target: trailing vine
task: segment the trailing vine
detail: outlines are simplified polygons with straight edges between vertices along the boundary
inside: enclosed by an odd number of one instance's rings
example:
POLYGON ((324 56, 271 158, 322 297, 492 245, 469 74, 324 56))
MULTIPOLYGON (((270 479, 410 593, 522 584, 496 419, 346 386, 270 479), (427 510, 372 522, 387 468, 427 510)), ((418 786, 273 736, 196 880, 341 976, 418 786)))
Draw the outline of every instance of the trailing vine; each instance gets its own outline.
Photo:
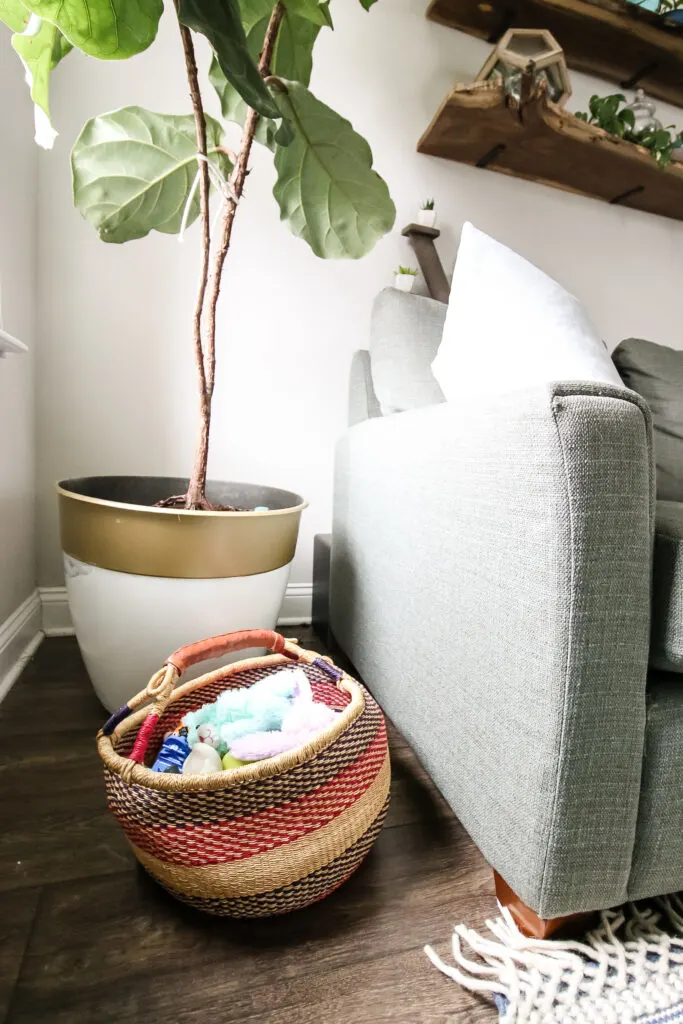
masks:
POLYGON ((637 131, 635 124, 635 116, 633 110, 626 106, 626 97, 622 94, 615 94, 602 97, 593 94, 589 102, 589 113, 577 112, 575 116, 584 122, 596 125, 612 135, 643 147, 648 150, 659 166, 663 167, 670 163, 674 151, 683 145, 683 132, 672 135, 673 124, 666 127, 648 127, 637 131))

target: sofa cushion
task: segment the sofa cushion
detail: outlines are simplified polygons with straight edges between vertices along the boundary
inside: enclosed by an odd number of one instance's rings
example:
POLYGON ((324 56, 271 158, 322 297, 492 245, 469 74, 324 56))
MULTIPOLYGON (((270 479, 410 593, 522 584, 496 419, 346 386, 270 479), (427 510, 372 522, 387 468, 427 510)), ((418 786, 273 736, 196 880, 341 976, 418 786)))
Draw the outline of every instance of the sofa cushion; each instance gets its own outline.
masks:
POLYGON ((466 222, 463 228, 452 284, 442 342, 433 366, 434 374, 449 402, 507 393, 539 384, 567 381, 594 381, 620 386, 621 381, 603 341, 578 301, 560 285, 522 257, 466 222))
POLYGON ((653 578, 653 603, 650 662, 655 668, 683 673, 683 503, 658 500, 656 515, 653 578))
POLYGON ((657 469, 657 494, 660 499, 683 502, 683 352, 642 339, 631 338, 622 342, 613 353, 613 359, 624 383, 647 401, 652 413, 655 438, 655 450, 657 469))
POLYGON ((427 297, 402 293, 393 288, 386 288, 376 297, 373 307, 371 323, 370 354, 373 384, 383 415, 443 403, 443 395, 430 368, 440 343, 447 306, 427 297))
MULTIPOLYGON (((628 886, 628 899, 638 900, 664 893, 673 893, 683 888, 683 799, 681 793, 681 780, 683 776, 683 687, 678 679, 666 674, 652 673, 649 683, 640 803, 630 880, 628 886)), ((650 1018, 665 1021, 666 1016, 650 1018)))

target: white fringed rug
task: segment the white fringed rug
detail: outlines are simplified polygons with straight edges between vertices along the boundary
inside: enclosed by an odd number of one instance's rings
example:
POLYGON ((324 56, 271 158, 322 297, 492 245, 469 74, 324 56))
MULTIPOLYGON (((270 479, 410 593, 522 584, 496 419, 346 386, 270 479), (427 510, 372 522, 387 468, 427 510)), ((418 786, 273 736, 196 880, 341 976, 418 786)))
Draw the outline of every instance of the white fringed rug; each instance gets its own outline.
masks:
POLYGON ((429 945, 424 950, 429 958, 445 975, 474 992, 489 994, 498 1006, 500 1024, 676 1024, 683 1021, 683 901, 680 896, 669 896, 638 905, 629 904, 619 909, 601 912, 599 925, 580 942, 530 939, 520 933, 507 909, 501 908, 502 917, 485 923, 494 939, 487 938, 461 924, 455 927, 452 942, 453 965, 444 963, 429 945))

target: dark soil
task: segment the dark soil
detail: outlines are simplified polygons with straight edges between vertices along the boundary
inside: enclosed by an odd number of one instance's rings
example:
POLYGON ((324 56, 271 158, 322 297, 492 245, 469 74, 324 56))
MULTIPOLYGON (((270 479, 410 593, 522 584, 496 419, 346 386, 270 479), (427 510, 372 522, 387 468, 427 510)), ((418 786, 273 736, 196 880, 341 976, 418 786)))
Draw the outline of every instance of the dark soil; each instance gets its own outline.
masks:
POLYGON ((186 504, 186 495, 174 495, 156 502, 153 507, 168 508, 176 508, 186 510, 193 510, 223 512, 237 512, 254 511, 245 507, 219 504, 214 505, 207 500, 204 503, 197 505, 192 509, 187 509, 186 504))

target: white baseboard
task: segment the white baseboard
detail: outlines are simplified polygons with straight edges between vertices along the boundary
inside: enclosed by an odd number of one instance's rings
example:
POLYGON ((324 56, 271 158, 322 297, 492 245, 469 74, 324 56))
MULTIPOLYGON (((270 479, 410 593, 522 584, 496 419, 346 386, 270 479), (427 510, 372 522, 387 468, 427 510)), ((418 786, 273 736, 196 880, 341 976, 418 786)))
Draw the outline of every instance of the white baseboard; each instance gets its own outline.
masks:
POLYGON ((278 621, 278 625, 285 626, 307 625, 311 623, 312 617, 312 583, 290 583, 287 588, 284 601, 278 621))
POLYGON ((39 593, 42 610, 42 628, 46 637, 70 636, 74 634, 68 602, 66 586, 60 587, 39 587, 39 593))
MULTIPOLYGON (((42 607, 42 628, 46 637, 70 636, 74 634, 68 603, 66 587, 39 587, 40 603, 42 607)), ((282 626, 292 626, 311 623, 312 584, 307 583, 288 584, 278 624, 282 626)))
POLYGON ((2 701, 43 639, 43 633, 41 627, 41 604, 38 592, 36 589, 0 626, 0 702, 2 701))

